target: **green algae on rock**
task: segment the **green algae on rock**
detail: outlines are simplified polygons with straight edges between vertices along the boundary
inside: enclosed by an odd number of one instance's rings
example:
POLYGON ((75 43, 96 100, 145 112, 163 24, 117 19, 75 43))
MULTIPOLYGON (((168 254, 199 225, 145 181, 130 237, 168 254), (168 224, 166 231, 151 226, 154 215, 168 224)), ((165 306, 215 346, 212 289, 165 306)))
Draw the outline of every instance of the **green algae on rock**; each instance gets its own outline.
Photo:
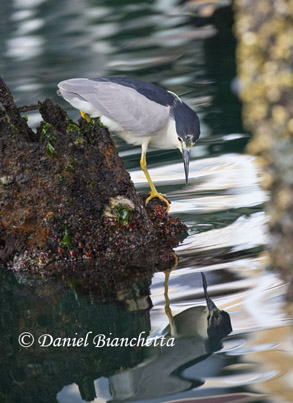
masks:
POLYGON ((0 201, 0 263, 17 270, 39 273, 51 276, 82 272, 101 273, 110 271, 127 273, 169 268, 174 262, 173 248, 178 245, 188 228, 178 219, 167 215, 165 204, 155 198, 146 206, 145 197, 137 193, 128 173, 124 170, 124 165, 107 130, 95 122, 88 123, 81 118, 78 123, 73 123, 62 108, 48 100, 39 103, 38 107, 43 119, 35 134, 28 126, 26 120, 21 117, 16 106, 12 107, 13 99, 4 82, 0 81, 0 99, 2 105, 0 120, 0 201), (17 131, 11 129, 11 109, 17 131))

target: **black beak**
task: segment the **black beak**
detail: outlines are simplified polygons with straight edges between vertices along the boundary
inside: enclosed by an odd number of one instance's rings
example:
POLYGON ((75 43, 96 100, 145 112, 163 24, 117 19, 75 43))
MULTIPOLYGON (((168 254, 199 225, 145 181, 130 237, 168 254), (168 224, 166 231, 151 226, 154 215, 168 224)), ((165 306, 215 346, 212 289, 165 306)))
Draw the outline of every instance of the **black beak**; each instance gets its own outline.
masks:
POLYGON ((212 301, 207 292, 207 284, 206 279, 204 273, 201 272, 203 285, 205 297, 207 305, 209 311, 218 310, 218 309, 214 302, 212 301))
POLYGON ((182 154, 183 154, 184 167, 185 171, 186 185, 188 182, 189 166, 190 154, 190 150, 184 149, 182 154))

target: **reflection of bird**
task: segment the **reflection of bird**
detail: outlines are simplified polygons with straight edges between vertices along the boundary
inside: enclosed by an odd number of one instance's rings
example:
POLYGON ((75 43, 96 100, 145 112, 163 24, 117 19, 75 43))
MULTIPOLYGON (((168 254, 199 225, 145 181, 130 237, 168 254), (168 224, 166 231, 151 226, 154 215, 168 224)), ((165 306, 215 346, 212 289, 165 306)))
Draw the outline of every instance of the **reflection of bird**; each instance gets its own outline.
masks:
POLYGON ((207 282, 204 273, 201 273, 202 276, 203 286, 207 307, 199 306, 188 308, 177 315, 173 317, 171 313, 168 316, 170 325, 162 332, 176 338, 190 338, 198 336, 207 339, 209 343, 216 344, 225 336, 231 332, 232 330, 229 314, 223 310, 219 310, 213 301, 212 301, 207 292, 207 282))
POLYGON ((221 339, 232 331, 229 314, 223 310, 219 310, 208 295, 205 277, 202 273, 204 292, 207 306, 196 306, 185 310, 174 316, 171 322, 168 314, 170 324, 161 333, 167 337, 175 337, 175 345, 171 347, 146 347, 144 354, 144 359, 138 366, 118 373, 110 378, 110 384, 113 395, 113 401, 133 401, 156 398, 170 394, 175 394, 203 385, 203 376, 214 376, 221 370, 219 360, 215 360, 201 366, 200 362, 213 352, 221 348, 221 339), (189 373, 189 378, 184 372, 189 373))
POLYGON ((182 153, 184 162, 186 182, 188 182, 190 151, 199 137, 200 133, 199 119, 196 113, 175 94, 153 84, 126 77, 110 77, 94 79, 80 78, 66 80, 59 83, 58 93, 73 106, 81 111, 82 116, 88 121, 90 121, 89 115, 93 117, 101 117, 100 121, 128 143, 142 146, 140 165, 145 174, 151 189, 150 195, 147 202, 156 196, 165 202, 169 210, 169 204, 162 194, 158 193, 147 171, 146 154, 148 146, 160 149, 167 149, 178 148, 182 153))

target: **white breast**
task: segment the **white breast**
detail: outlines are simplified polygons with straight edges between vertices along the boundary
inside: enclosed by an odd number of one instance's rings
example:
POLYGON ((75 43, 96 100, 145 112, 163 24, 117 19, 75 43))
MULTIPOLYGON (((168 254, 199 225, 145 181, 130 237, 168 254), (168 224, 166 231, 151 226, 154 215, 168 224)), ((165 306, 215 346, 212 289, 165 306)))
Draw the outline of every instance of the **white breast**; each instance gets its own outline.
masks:
POLYGON ((108 127, 110 131, 115 132, 114 133, 125 141, 130 144, 137 145, 143 145, 146 147, 148 146, 155 149, 173 149, 178 148, 181 152, 181 144, 178 139, 175 122, 173 119, 169 119, 167 126, 162 129, 156 133, 152 133, 151 135, 147 135, 138 134, 123 130, 119 124, 113 120, 103 116, 100 119, 103 124, 108 127))
POLYGON ((178 135, 176 129, 176 124, 174 120, 170 118, 166 127, 161 130, 152 136, 149 145, 150 147, 160 149, 172 149, 177 148, 181 151, 181 145, 178 139, 178 135))

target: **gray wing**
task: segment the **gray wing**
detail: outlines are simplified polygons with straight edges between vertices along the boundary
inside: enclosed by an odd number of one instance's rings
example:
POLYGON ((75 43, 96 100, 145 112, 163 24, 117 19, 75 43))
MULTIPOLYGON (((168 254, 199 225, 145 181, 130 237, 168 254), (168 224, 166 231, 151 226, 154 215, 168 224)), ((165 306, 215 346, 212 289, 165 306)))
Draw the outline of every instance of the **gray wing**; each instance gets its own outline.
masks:
POLYGON ((170 106, 164 106, 155 102, 150 100, 132 88, 111 82, 101 82, 88 79, 77 78, 64 81, 59 84, 60 91, 64 90, 67 95, 72 92, 72 96, 78 96, 90 103, 96 110, 101 112, 105 116, 117 122, 124 130, 133 132, 142 136, 156 132, 163 128, 167 124, 170 110, 170 106))

